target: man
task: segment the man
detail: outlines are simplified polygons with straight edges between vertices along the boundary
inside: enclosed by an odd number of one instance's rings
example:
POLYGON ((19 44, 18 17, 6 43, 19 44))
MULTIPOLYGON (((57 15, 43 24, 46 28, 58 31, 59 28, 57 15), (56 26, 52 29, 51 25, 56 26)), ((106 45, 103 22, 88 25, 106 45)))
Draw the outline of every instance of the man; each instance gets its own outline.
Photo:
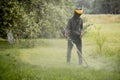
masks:
POLYGON ((83 24, 83 20, 79 17, 81 16, 83 12, 82 8, 78 7, 74 12, 74 14, 72 18, 70 19, 69 20, 67 26, 65 30, 65 36, 68 37, 68 42, 67 57, 67 63, 70 64, 71 52, 73 45, 74 43, 76 46, 78 51, 77 51, 79 62, 80 65, 82 62, 82 34, 83 24))

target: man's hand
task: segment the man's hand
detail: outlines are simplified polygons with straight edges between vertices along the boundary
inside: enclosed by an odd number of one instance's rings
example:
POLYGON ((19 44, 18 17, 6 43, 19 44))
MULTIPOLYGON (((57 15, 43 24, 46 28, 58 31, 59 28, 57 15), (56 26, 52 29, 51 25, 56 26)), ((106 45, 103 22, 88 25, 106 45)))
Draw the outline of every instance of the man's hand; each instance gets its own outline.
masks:
POLYGON ((68 35, 67 31, 65 31, 65 32, 65 36, 67 39, 68 35))

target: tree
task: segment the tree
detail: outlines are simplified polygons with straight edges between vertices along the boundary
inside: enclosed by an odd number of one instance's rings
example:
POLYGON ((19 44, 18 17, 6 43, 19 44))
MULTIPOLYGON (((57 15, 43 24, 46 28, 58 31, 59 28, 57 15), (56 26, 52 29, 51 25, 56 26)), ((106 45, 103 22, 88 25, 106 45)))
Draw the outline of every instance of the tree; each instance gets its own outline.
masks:
POLYGON ((10 29, 17 27, 16 26, 16 21, 19 17, 17 11, 18 8, 17 5, 18 4, 17 1, 11 0, 3 0, 1 1, 0 2, 0 13, 1 11, 0 16, 0 23, 1 27, 0 25, 0 31, 1 35, 0 36, 4 38, 6 38, 7 30, 10 29))
POLYGON ((66 21, 73 11, 74 6, 73 5, 69 0, 60 0, 56 1, 52 0, 2 0, 0 3, 0 12, 1 10, 0 17, 0 33, 3 33, 0 36, 2 37, 6 37, 7 32, 9 29, 12 30, 13 36, 14 36, 16 40, 21 39, 25 39, 30 38, 28 39, 36 38, 40 38, 42 37, 47 38, 60 37, 61 29, 63 29, 66 25, 66 21))
POLYGON ((95 0, 94 3, 94 7, 93 7, 95 12, 93 13, 97 13, 108 14, 120 14, 120 9, 119 11, 120 7, 120 4, 119 6, 120 0, 95 0))

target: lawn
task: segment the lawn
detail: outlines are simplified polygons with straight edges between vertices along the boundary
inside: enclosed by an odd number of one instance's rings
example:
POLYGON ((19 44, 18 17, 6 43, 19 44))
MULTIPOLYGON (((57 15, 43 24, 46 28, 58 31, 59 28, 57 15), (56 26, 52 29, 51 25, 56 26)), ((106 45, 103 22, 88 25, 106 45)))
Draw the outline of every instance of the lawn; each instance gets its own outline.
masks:
POLYGON ((67 41, 66 39, 38 39, 33 43, 35 43, 35 47, 31 48, 25 48, 24 45, 20 45, 24 47, 20 48, 15 45, 13 46, 8 44, 7 40, 0 39, 0 80, 120 80, 120 67, 119 69, 120 63, 120 30, 120 16, 118 15, 85 15, 82 17, 86 16, 88 17, 88 21, 89 21, 93 24, 87 34, 83 36, 83 56, 87 63, 88 63, 88 67, 83 60, 83 65, 78 65, 78 57, 76 51, 76 50, 73 46, 72 54, 71 63, 70 65, 66 64, 67 41), (96 37, 101 39, 103 37, 98 37, 97 34, 99 30, 100 34, 105 36, 105 42, 103 46, 102 47, 102 51, 103 52, 99 53, 96 41, 96 37))

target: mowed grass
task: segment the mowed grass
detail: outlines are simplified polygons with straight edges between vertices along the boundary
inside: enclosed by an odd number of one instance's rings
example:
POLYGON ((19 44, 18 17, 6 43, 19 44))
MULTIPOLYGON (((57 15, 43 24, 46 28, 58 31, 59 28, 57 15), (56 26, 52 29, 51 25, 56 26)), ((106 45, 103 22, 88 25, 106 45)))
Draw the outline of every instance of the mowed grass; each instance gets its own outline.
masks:
POLYGON ((10 45, 4 40, 0 41, 0 80, 120 80, 120 67, 119 69, 120 63, 120 31, 119 33, 120 27, 120 23, 118 23, 120 19, 119 17, 120 17, 119 15, 115 16, 116 15, 85 15, 88 17, 88 21, 91 21, 92 25, 90 31, 84 36, 83 37, 83 57, 86 61, 88 63, 88 67, 83 60, 83 65, 78 65, 78 57, 76 51, 77 50, 73 47, 71 58, 71 63, 69 66, 66 62, 67 43, 67 39, 38 39, 35 41, 36 45, 34 48, 24 48, 20 49, 10 45), (103 51, 101 54, 97 53, 97 47, 95 36, 97 36, 95 27, 101 27, 101 34, 106 36, 106 40, 104 45, 103 47, 103 51), (115 20, 111 19, 115 17, 115 20))
POLYGON ((66 56, 66 52, 65 54, 66 50, 66 42, 65 40, 55 39, 50 39, 52 40, 48 39, 47 40, 45 39, 41 39, 37 41, 39 45, 40 44, 41 44, 41 42, 43 42, 42 45, 40 45, 38 47, 30 49, 21 49, 21 52, 24 54, 21 54, 21 58, 25 61, 35 65, 40 65, 44 66, 45 65, 49 67, 50 66, 63 66, 60 64, 65 64, 66 56))

